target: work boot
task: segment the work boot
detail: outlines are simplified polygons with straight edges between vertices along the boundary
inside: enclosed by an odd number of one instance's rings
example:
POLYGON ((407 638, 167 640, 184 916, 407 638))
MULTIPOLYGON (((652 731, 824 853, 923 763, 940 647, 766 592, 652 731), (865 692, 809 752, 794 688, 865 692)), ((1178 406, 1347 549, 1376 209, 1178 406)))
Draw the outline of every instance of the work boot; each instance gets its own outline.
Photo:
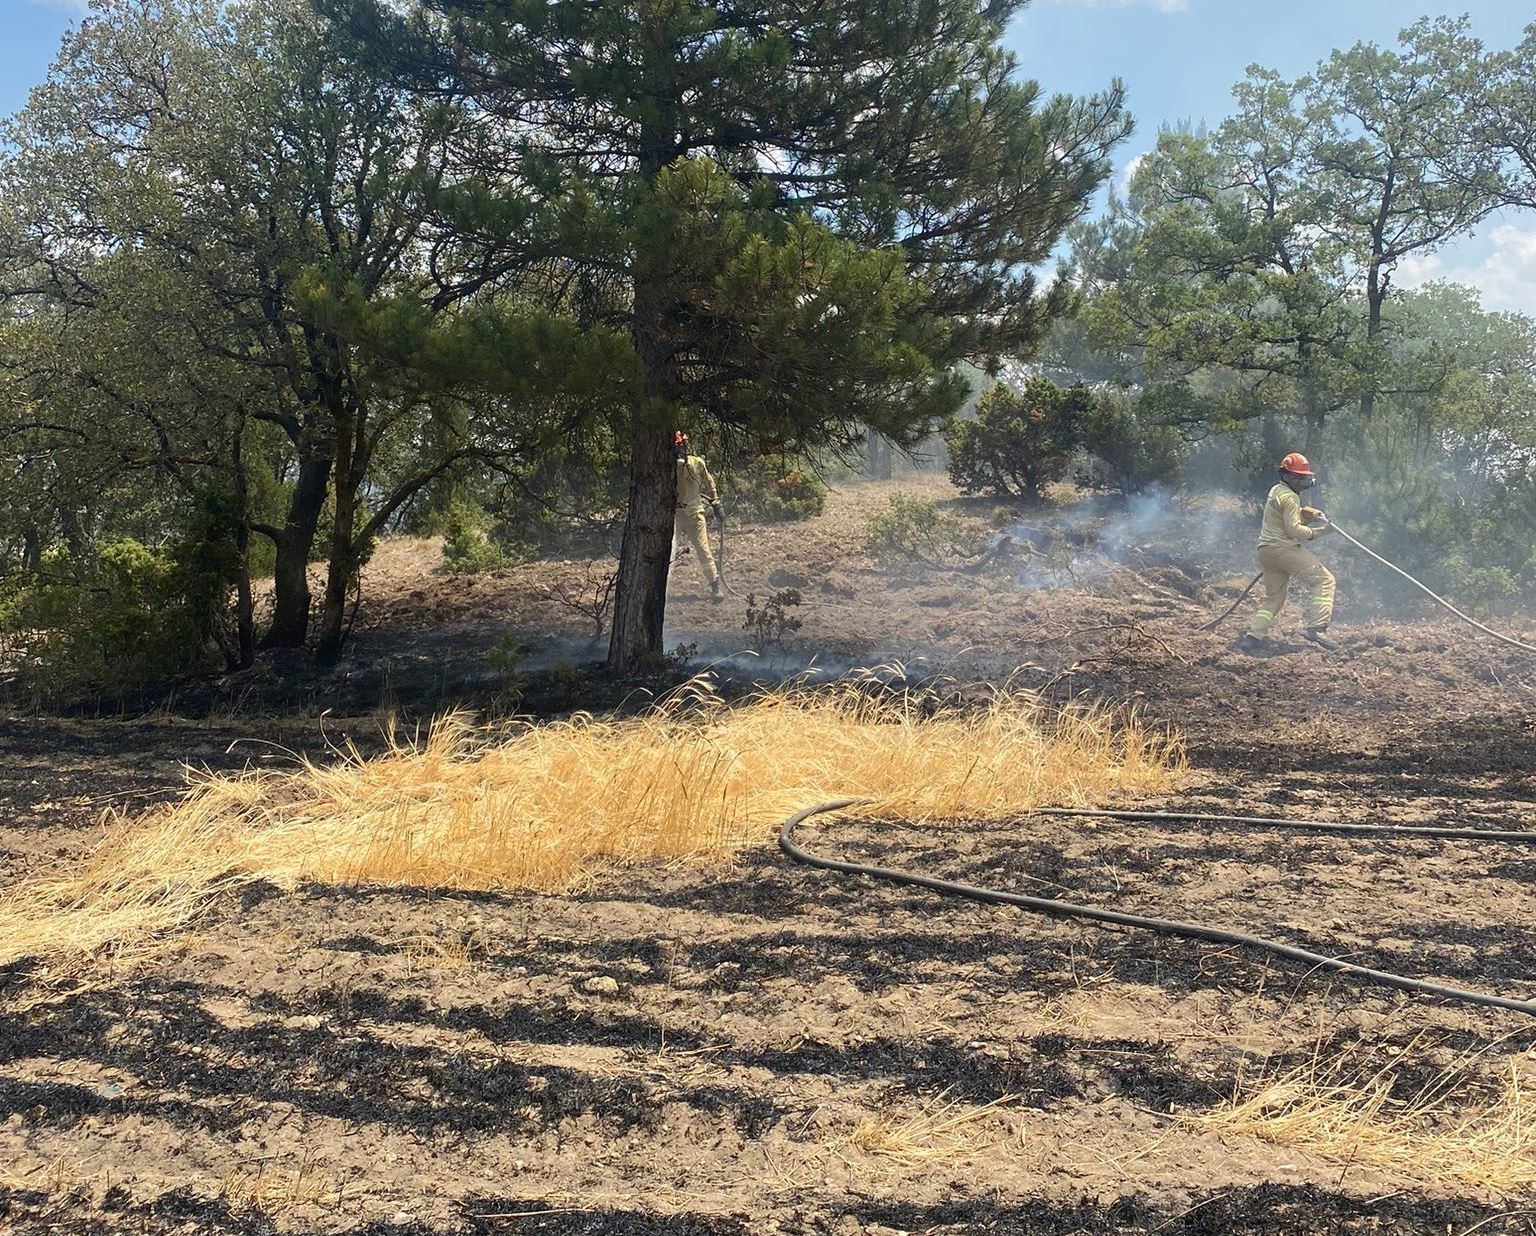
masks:
POLYGON ((1264 639, 1251 633, 1246 633, 1238 640, 1237 647, 1239 651, 1252 654, 1259 652, 1264 648, 1264 639))
POLYGON ((718 601, 722 599, 722 585, 721 580, 717 577, 711 582, 711 599, 718 601))
POLYGON ((1309 641, 1328 651, 1335 651, 1339 650, 1339 644, 1328 636, 1324 628, 1310 627, 1304 631, 1304 638, 1309 641))

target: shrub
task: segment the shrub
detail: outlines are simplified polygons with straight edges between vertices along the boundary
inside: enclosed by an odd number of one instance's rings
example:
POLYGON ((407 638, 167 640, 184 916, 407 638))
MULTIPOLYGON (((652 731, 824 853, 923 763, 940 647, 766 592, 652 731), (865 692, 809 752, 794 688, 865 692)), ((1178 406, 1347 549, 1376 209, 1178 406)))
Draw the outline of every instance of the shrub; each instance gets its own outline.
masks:
POLYGON ((1146 401, 1119 387, 1107 387, 1097 392, 1080 422, 1079 442, 1097 461, 1095 484, 1116 490, 1127 497, 1141 493, 1154 484, 1172 484, 1177 480, 1189 448, 1175 428, 1157 421, 1146 401))
POLYGON ((1472 564, 1457 554, 1446 561, 1445 572, 1450 581, 1455 603, 1461 608, 1487 615, 1494 614, 1501 603, 1510 601, 1520 594, 1520 586, 1514 574, 1505 566, 1472 564))
POLYGON ((488 538, 487 531, 488 519, 482 510, 468 502, 456 501, 450 505, 443 518, 444 537, 443 554, 444 567, 451 575, 475 574, 500 566, 504 559, 501 549, 488 538))
POLYGON ((527 685, 527 676, 523 669, 528 651, 513 634, 506 634, 486 652, 487 663, 497 677, 498 692, 504 700, 513 701, 520 699, 527 685))
MULTIPOLYGON (((1358 443, 1341 436, 1321 449, 1322 473, 1314 504, 1328 511, 1341 527, 1463 609, 1491 610, 1514 597, 1536 593, 1536 551, 1532 550, 1536 516, 1536 476, 1513 470, 1491 479, 1478 479, 1439 452, 1436 440, 1407 433, 1388 410, 1358 443)), ((1394 603, 1418 605, 1423 595, 1393 574, 1348 554, 1341 565, 1369 592, 1394 603)))
POLYGON ((787 522, 807 519, 823 513, 827 488, 818 478, 785 460, 770 457, 757 460, 730 478, 729 508, 739 517, 765 522, 787 522))
POLYGON ((0 649, 15 668, 17 684, 38 702, 58 703, 93 697, 118 696, 141 686, 215 668, 222 660, 228 620, 230 564, 218 541, 193 539, 154 549, 128 537, 101 541, 89 554, 78 557, 59 550, 45 556, 38 572, 9 578, 0 596, 0 649))
POLYGON ((588 686, 588 676, 581 668, 565 660, 561 660, 552 667, 549 673, 549 683, 552 690, 557 693, 567 707, 571 705, 578 694, 588 686))
POLYGON ((1018 496, 1035 503, 1041 500, 1046 485, 1063 477, 1078 439, 1080 419, 1092 408, 1092 397, 1084 387, 1063 388, 1043 378, 1033 377, 1019 391, 999 381, 977 403, 976 420, 953 423, 944 434, 950 454, 949 476, 962 493, 1018 496))
POLYGON ((753 635, 756 649, 760 654, 773 647, 784 648, 787 637, 802 628, 803 620, 790 614, 789 610, 800 606, 803 597, 797 589, 787 588, 770 594, 764 598, 760 607, 755 593, 749 595, 743 629, 753 635))
POLYGON ((972 556, 980 550, 980 538, 963 521, 938 509, 934 502, 902 494, 893 494, 886 510, 870 516, 867 521, 865 540, 867 551, 885 566, 899 567, 917 562, 932 566, 941 566, 956 558, 972 556))

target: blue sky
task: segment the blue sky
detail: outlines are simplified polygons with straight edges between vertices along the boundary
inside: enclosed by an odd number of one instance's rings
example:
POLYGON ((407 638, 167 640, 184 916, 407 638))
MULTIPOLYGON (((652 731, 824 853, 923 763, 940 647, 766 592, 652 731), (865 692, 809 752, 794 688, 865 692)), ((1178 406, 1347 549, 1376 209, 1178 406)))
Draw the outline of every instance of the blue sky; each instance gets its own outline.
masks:
MULTIPOLYGON (((1125 81, 1138 131, 1119 153, 1120 171, 1153 143, 1159 124, 1184 119, 1219 123, 1228 109, 1230 87, 1253 62, 1292 76, 1301 76, 1332 49, 1360 41, 1391 42, 1398 30, 1424 15, 1470 15, 1475 32, 1490 46, 1508 47, 1519 41, 1524 24, 1536 20, 1536 7, 1528 0, 1462 0, 1460 4, 1437 5, 1421 0, 1178 0, 1033 0, 1011 27, 1008 40, 1026 72, 1049 90, 1081 94, 1101 90, 1116 75, 1125 81)), ((1525 213, 1493 218, 1475 235, 1438 254, 1416 260, 1401 272, 1400 283, 1450 277, 1481 287, 1487 307, 1536 313, 1536 215, 1525 213)), ((87 8, 85 0, 0 0, 0 114, 10 114, 23 104, 28 90, 45 76, 61 35, 87 8)))
POLYGON ((46 75, 62 35, 70 22, 79 18, 87 7, 82 0, 0 0, 0 115, 9 115, 25 103, 28 90, 46 75))
MULTIPOLYGON (((1254 62, 1296 78, 1309 71, 1333 49, 1364 41, 1386 44, 1421 16, 1470 16, 1475 34, 1491 47, 1508 48, 1520 41, 1525 24, 1536 21, 1536 5, 1527 0, 1469 0, 1440 6, 1423 0, 1086 0, 1033 0, 1011 28, 1008 41, 1025 71, 1048 89, 1080 94, 1102 90, 1113 76, 1124 80, 1138 130, 1118 153, 1119 171, 1154 144, 1159 124, 1186 119, 1218 124, 1228 112, 1231 87, 1254 62)), ((1511 211, 1488 220, 1477 233, 1436 254, 1404 263, 1397 282, 1404 287, 1433 278, 1450 278, 1480 288, 1486 307, 1536 314, 1536 213, 1511 211)))

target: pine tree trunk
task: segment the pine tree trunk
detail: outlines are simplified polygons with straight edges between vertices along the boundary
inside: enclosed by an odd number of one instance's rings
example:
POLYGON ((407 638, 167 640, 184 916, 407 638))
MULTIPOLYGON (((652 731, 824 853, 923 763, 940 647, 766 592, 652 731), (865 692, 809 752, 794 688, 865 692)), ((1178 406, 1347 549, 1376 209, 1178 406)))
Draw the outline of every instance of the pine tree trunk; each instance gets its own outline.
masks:
POLYGON ((235 450, 235 480, 239 513, 236 535, 236 624, 237 638, 236 663, 231 669, 242 670, 250 668, 255 662, 254 606, 250 564, 251 514, 249 502, 248 477, 242 453, 242 436, 237 436, 235 450))
POLYGON ((669 432, 640 411, 632 419, 629 502, 618 571, 608 664, 616 672, 627 671, 643 658, 660 656, 663 650, 665 603, 673 537, 676 479, 669 432))
MULTIPOLYGON (((644 373, 643 397, 631 413, 630 490, 618 570, 607 667, 615 673, 626 673, 644 658, 659 658, 663 651, 666 594, 673 536, 677 484, 672 437, 680 411, 681 379, 676 355, 674 294, 667 277, 672 255, 640 252, 634 261, 631 336, 644 373)), ((645 56, 641 77, 656 89, 657 115, 641 129, 638 154, 641 174, 647 185, 654 186, 668 160, 676 156, 676 95, 668 88, 666 67, 672 60, 659 37, 645 56)))
POLYGON ((867 431, 866 440, 866 470, 869 480, 888 481, 892 479, 892 452, 888 441, 876 431, 872 429, 867 431))
POLYGON ((1395 170, 1389 169, 1382 190, 1380 205, 1371 230, 1372 251, 1367 276, 1367 362, 1371 367, 1370 379, 1363 391, 1360 400, 1360 423, 1356 431, 1362 442, 1373 415, 1377 395, 1376 384, 1377 380, 1375 344, 1382 331, 1382 307, 1387 291, 1381 268, 1386 252, 1385 232, 1394 197, 1395 170))
POLYGON ((645 397, 631 415, 630 486, 617 580, 607 667, 618 673, 629 671, 640 659, 661 657, 663 646, 666 593, 673 537, 677 481, 672 440, 680 387, 669 322, 668 289, 664 278, 655 272, 636 271, 632 331, 636 349, 645 371, 645 397))
POLYGON ((1363 435, 1373 416, 1375 402, 1377 398, 1374 345, 1382 331, 1382 308, 1386 293, 1382 286, 1378 266, 1373 263, 1370 270, 1367 289, 1368 308, 1367 329, 1367 362, 1373 366, 1370 381, 1362 392, 1360 400, 1360 411, 1361 423, 1359 432, 1363 435))
POLYGON ((88 548, 87 541, 78 511, 72 507, 64 506, 58 510, 63 538, 71 553, 77 558, 84 558, 88 548))
POLYGON ((290 502, 284 525, 276 542, 276 561, 274 571, 274 613, 271 626, 259 645, 263 648, 303 648, 308 633, 311 596, 308 583, 307 568, 327 490, 331 463, 328 453, 301 459, 298 477, 290 502))
POLYGON ((357 498, 365 459, 360 448, 361 417, 356 409, 343 408, 336 415, 336 447, 334 489, 335 512, 324 602, 321 615, 316 660, 321 667, 332 667, 339 658, 344 636, 343 628, 347 593, 356 575, 358 554, 354 539, 357 498))

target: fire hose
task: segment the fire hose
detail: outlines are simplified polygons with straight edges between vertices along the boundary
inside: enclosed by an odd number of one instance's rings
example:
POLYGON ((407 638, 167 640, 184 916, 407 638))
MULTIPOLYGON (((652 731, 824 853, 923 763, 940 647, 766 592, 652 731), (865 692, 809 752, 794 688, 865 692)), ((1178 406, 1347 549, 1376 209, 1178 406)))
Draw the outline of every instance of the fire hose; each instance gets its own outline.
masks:
POLYGON ((723 507, 717 502, 713 507, 718 527, 718 550, 716 558, 717 576, 724 591, 733 597, 740 595, 729 583, 725 573, 726 551, 726 522, 723 507))
MULTIPOLYGON (((810 806, 783 822, 778 846, 791 860, 808 866, 997 905, 1007 905, 1053 918, 1079 919, 1262 952, 1319 970, 1342 974, 1361 981, 1403 991, 1536 1016, 1536 1002, 1440 984, 1331 957, 1278 940, 1202 924, 1150 917, 1101 907, 977 886, 912 872, 829 858, 805 849, 794 841, 795 830, 810 818, 870 803, 868 799, 846 798, 810 806)), ((1042 807, 1028 813, 1035 816, 1105 819, 1160 824, 1220 825, 1355 835, 1370 835, 1536 845, 1536 832, 1449 827, 1364 824, 1254 816, 1042 807)))
POLYGON ((1375 552, 1335 524, 1331 524, 1332 528, 1347 541, 1373 559, 1401 576, 1457 617, 1495 639, 1525 651, 1536 653, 1536 647, 1494 630, 1463 612, 1400 567, 1375 552))
MULTIPOLYGON (((1458 618, 1495 639, 1524 651, 1536 653, 1536 645, 1529 644, 1497 631, 1462 611, 1405 570, 1374 551, 1331 520, 1325 524, 1366 555, 1399 575, 1458 618)), ((1213 628, 1230 616, 1261 580, 1264 573, 1257 573, 1243 591, 1221 615, 1196 629, 1205 630, 1213 628)))
POLYGON ((1216 618, 1195 629, 1199 631, 1209 630, 1217 626, 1230 616, 1247 597, 1262 579, 1264 573, 1258 572, 1234 601, 1216 618))

